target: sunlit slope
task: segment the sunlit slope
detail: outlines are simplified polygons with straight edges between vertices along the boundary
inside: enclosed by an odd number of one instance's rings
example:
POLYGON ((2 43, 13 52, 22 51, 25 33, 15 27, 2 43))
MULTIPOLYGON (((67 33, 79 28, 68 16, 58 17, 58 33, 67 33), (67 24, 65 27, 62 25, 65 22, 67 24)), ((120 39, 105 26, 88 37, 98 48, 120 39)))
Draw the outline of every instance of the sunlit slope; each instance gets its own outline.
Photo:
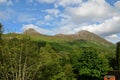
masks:
POLYGON ((74 34, 67 35, 61 34, 60 34, 53 36, 44 35, 39 33, 32 29, 28 30, 21 34, 12 33, 6 34, 3 36, 7 39, 16 38, 20 39, 24 37, 30 37, 31 39, 32 40, 38 42, 50 43, 55 50, 58 51, 64 51, 71 52, 75 50, 79 50, 79 48, 89 47, 93 47, 98 49, 101 53, 104 52, 102 53, 107 53, 114 54, 115 52, 115 44, 114 44, 110 42, 109 42, 103 38, 102 38, 99 36, 93 33, 86 31, 82 31, 78 33, 74 34))

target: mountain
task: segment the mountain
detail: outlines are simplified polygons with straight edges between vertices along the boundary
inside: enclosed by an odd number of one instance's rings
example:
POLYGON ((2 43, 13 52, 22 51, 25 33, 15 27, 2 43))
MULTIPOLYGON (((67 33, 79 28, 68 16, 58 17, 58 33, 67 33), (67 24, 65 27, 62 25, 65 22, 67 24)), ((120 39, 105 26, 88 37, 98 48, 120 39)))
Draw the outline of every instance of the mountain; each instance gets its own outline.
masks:
POLYGON ((67 38, 75 40, 80 40, 93 41, 98 42, 102 44, 114 45, 112 44, 114 43, 112 43, 97 35, 91 32, 84 30, 83 30, 79 32, 78 33, 66 35, 62 34, 57 34, 56 36, 63 38, 67 38))
POLYGON ((33 35, 39 35, 41 34, 34 29, 30 28, 31 29, 26 30, 23 32, 24 34, 33 35))
POLYGON ((24 37, 25 35, 25 38, 27 33, 27 36, 31 37, 31 40, 36 42, 40 43, 41 47, 43 44, 44 46, 46 42, 47 43, 51 44, 52 48, 57 51, 59 52, 60 51, 71 52, 71 53, 75 50, 79 50, 80 48, 89 47, 97 48, 101 53, 105 53, 111 55, 115 54, 115 44, 112 43, 97 35, 91 32, 87 31, 84 30, 74 34, 64 35, 66 34, 58 34, 54 36, 50 36, 41 34, 36 31, 33 29, 29 29, 23 32, 25 33, 22 34, 5 34, 4 37, 5 35, 5 39, 11 39, 15 37, 16 38, 20 39, 24 37))
MULTIPOLYGON (((92 42, 101 44, 106 45, 110 46, 108 45, 114 45, 114 44, 108 41, 94 33, 84 30, 81 31, 74 34, 67 34, 69 35, 63 34, 59 34, 52 36, 45 35, 41 34, 35 30, 31 28, 29 29, 24 31, 22 35, 21 33, 21 36, 25 34, 26 34, 31 37, 32 40, 39 41, 40 40, 50 42, 61 42, 62 40, 62 42, 66 41, 69 42, 78 40, 81 41, 82 40, 92 42)), ((17 35, 15 35, 11 34, 11 36, 9 35, 11 37, 15 36, 19 36, 17 35)), ((18 35, 20 36, 20 34, 18 35)))

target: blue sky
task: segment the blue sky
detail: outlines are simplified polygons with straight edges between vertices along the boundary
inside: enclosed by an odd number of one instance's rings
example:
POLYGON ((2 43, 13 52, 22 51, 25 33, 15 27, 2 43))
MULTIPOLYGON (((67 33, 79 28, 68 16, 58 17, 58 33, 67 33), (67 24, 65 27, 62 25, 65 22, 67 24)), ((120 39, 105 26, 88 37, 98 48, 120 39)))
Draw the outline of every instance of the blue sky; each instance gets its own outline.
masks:
POLYGON ((39 32, 39 33, 48 35, 63 34, 71 34, 76 33, 82 30, 87 30, 91 32, 93 32, 101 36, 110 41, 116 43, 114 42, 120 41, 120 0, 0 0, 0 22, 3 24, 5 33, 10 32, 14 32, 21 33, 25 30, 32 28, 39 32))

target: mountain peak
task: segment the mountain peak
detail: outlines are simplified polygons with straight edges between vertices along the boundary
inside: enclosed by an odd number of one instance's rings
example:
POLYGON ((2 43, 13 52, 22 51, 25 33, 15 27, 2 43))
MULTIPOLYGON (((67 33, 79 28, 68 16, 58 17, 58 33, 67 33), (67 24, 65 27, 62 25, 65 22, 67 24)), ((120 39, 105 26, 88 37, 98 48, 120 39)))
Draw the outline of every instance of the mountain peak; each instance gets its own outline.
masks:
POLYGON ((26 30, 25 29, 24 34, 36 35, 40 35, 40 33, 35 30, 36 29, 31 28, 26 30))
POLYGON ((79 33, 74 34, 74 38, 78 39, 82 39, 86 40, 99 42, 103 44, 105 43, 109 44, 113 44, 109 42, 100 36, 94 33, 90 32, 86 30, 82 30, 82 31, 77 32, 79 33))
POLYGON ((77 34, 81 34, 85 35, 90 34, 95 34, 86 30, 83 30, 76 33, 77 34))
POLYGON ((82 40, 91 41, 98 42, 102 44, 110 44, 108 45, 112 44, 113 45, 112 43, 106 40, 100 36, 94 33, 90 32, 86 30, 81 30, 83 31, 80 31, 74 34, 66 35, 64 34, 60 35, 62 34, 58 35, 57 36, 65 38, 69 38, 75 40, 82 40))
POLYGON ((80 39, 81 37, 84 38, 93 38, 97 37, 101 38, 101 37, 94 33, 90 32, 86 30, 81 30, 83 31, 80 31, 77 33, 73 35, 79 36, 80 39))

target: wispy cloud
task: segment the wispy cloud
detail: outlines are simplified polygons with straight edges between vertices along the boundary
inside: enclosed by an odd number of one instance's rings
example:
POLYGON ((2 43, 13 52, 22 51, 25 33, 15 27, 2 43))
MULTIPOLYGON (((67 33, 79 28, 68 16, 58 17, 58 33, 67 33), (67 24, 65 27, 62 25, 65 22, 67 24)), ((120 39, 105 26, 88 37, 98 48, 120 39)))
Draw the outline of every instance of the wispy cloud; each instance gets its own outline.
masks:
POLYGON ((26 0, 28 4, 29 3, 32 3, 34 1, 32 0, 26 0))
POLYGON ((4 11, 0 10, 0 19, 3 20, 8 20, 12 18, 14 15, 15 17, 15 11, 12 9, 9 8, 5 10, 4 11))
POLYGON ((45 12, 47 12, 49 14, 55 16, 53 17, 58 17, 60 13, 60 10, 58 9, 46 9, 45 12))
POLYGON ((3 5, 1 4, 9 6, 13 5, 13 4, 12 0, 0 0, 0 4, 3 5))
POLYGON ((52 19, 52 17, 50 15, 46 15, 45 17, 45 21, 53 20, 52 19))
POLYGON ((18 22, 28 22, 29 23, 36 20, 36 18, 29 14, 21 14, 19 15, 18 16, 18 20, 17 18, 18 22))
POLYGON ((43 3, 53 3, 57 0, 37 0, 38 2, 43 3))
POLYGON ((7 3, 7 0, 0 0, 0 3, 7 3))
POLYGON ((107 40, 115 43, 119 41, 120 41, 120 37, 118 35, 114 34, 106 37, 107 40))

